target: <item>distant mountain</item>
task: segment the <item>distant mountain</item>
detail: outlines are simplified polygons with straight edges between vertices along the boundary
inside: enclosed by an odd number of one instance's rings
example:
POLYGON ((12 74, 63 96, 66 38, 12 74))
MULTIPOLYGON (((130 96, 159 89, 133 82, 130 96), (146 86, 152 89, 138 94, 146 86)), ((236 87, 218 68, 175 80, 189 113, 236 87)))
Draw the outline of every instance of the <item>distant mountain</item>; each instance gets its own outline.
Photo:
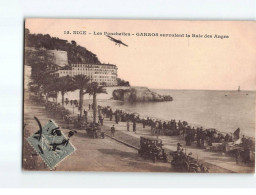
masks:
POLYGON ((45 35, 41 34, 31 34, 29 30, 30 29, 25 29, 25 47, 33 47, 37 49, 42 48, 44 48, 48 50, 59 50, 66 51, 68 56, 68 63, 74 63, 97 64, 101 64, 101 63, 96 55, 84 47, 77 45, 75 41, 71 41, 71 43, 70 43, 66 40, 60 39, 56 37, 52 37, 48 34, 45 35))

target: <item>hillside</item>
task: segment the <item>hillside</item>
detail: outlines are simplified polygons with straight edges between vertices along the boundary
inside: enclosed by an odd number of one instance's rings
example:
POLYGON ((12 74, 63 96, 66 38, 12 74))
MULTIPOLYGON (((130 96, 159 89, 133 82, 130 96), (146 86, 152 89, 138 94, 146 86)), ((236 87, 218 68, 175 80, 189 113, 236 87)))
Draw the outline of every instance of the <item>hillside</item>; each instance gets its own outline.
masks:
POLYGON ((100 64, 100 62, 98 58, 95 54, 88 50, 84 47, 77 45, 75 41, 71 41, 71 43, 70 43, 66 40, 60 39, 55 37, 51 37, 49 34, 45 35, 41 34, 31 34, 29 30, 30 29, 25 29, 25 47, 33 47, 37 49, 42 48, 44 48, 48 50, 59 50, 66 51, 68 56, 68 63, 85 63, 96 64, 100 64))

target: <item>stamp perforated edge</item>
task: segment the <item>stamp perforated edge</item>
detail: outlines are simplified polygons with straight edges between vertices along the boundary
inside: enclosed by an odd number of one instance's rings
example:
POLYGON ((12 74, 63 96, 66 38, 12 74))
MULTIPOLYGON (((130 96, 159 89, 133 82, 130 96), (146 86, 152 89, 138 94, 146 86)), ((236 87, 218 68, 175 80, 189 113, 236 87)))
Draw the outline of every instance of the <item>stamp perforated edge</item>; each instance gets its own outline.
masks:
MULTIPOLYGON (((75 146, 69 141, 69 143, 74 149, 74 151, 66 156, 61 160, 57 163, 56 163, 54 167, 49 166, 47 162, 42 158, 40 154, 32 144, 30 143, 29 138, 30 138, 35 135, 34 134, 34 133, 26 139, 27 141, 34 150, 39 155, 43 161, 48 167, 51 171, 52 170, 56 167, 64 160, 72 154, 77 150, 75 146)), ((53 122, 56 127, 58 127, 57 123, 55 121, 51 119, 49 121, 53 122)), ((66 135, 61 131, 63 130, 60 130, 65 139, 67 139, 66 135)), ((47 123, 44 125, 45 126, 47 123)))

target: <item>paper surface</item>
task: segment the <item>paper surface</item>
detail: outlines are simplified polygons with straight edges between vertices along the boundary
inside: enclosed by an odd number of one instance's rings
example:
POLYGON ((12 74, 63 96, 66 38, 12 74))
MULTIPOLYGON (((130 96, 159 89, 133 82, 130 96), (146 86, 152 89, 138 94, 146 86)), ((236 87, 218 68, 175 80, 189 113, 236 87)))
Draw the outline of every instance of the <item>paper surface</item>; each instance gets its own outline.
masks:
MULTIPOLYGON (((183 172, 254 173, 255 165, 255 126, 256 42, 256 23, 252 21, 182 21, 160 20, 98 20, 76 19, 31 19, 25 20, 24 77, 24 139, 29 139, 35 149, 38 144, 30 140, 38 129, 33 118, 35 116, 45 123, 51 119, 57 122, 64 135, 73 134, 70 140, 76 149, 67 150, 72 154, 56 166, 56 170, 75 171, 157 172, 183 172)), ((23 170, 48 170, 37 156, 31 157, 32 150, 23 143, 23 170)), ((57 161, 48 165, 55 167, 57 161)))

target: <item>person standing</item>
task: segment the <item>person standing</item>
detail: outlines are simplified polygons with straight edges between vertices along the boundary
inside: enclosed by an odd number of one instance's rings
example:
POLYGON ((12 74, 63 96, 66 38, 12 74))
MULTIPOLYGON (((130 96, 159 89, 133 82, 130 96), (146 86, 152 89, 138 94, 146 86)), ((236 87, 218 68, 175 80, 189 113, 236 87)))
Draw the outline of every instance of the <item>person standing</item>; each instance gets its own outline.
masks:
POLYGON ((103 124, 104 118, 102 117, 101 116, 100 121, 101 126, 103 126, 103 124))
POLYGON ((146 123, 145 119, 142 119, 143 128, 145 128, 145 121, 146 123))
POLYGON ((158 134, 160 135, 162 133, 162 129, 163 125, 162 126, 162 121, 160 119, 158 129, 158 134))
POLYGON ((179 143, 177 143, 177 153, 179 153, 183 152, 183 148, 181 144, 179 143))
POLYGON ((235 141, 236 139, 237 141, 240 137, 240 128, 239 128, 238 129, 237 128, 233 134, 234 136, 235 141))
POLYGON ((116 110, 115 117, 115 121, 117 125, 118 123, 118 112, 116 110))
POLYGON ((129 125, 130 127, 129 118, 127 121, 127 131, 129 131, 129 125))
POLYGON ((84 108, 84 112, 83 110, 84 113, 84 116, 87 117, 87 112, 84 108))
POLYGON ((151 124, 151 134, 154 135, 155 133, 155 123, 152 119, 151 124))
POLYGON ((99 123, 101 123, 102 115, 100 113, 98 117, 99 119, 99 123))
POLYGON ((86 124, 87 122, 87 120, 88 114, 86 110, 84 110, 84 117, 86 124))
POLYGON ((111 128, 111 137, 114 137, 115 135, 115 128, 114 124, 111 128))
POLYGON ((134 118, 133 123, 133 132, 137 133, 136 132, 136 122, 134 118))
POLYGON ((110 121, 112 121, 113 113, 111 108, 110 107, 109 114, 110 121))

